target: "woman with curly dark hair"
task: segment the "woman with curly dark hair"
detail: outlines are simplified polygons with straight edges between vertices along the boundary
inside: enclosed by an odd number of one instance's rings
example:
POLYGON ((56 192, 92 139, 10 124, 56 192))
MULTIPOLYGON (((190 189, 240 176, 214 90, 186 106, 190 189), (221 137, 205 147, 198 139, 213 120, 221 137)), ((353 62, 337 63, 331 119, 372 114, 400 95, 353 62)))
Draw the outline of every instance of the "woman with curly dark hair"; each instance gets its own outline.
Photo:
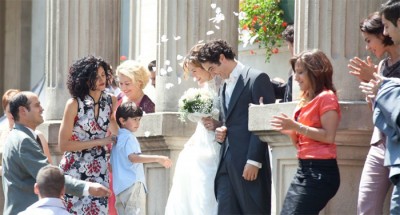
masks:
MULTIPOLYGON (((106 145, 116 141, 117 127, 113 112, 115 111, 117 103, 116 97, 112 95, 108 94, 104 91, 108 85, 110 65, 102 59, 92 56, 87 56, 76 61, 70 68, 68 76, 67 85, 72 98, 68 100, 64 112, 59 134, 59 145, 61 152, 64 152, 60 165, 66 174, 82 180, 93 182, 97 182, 109 187, 109 174, 107 168, 108 164, 106 158, 107 149, 106 145)), ((108 214, 107 198, 100 198, 89 196, 79 197, 66 194, 64 197, 68 211, 74 214, 108 214)))

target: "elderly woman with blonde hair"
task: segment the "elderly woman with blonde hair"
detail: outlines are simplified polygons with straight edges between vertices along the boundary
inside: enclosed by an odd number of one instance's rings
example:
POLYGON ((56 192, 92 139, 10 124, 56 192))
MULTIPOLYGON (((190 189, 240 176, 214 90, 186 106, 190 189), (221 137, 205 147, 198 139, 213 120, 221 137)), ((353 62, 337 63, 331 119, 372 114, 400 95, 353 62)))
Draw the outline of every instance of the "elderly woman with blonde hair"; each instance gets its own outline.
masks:
POLYGON ((146 113, 155 113, 155 105, 151 99, 145 94, 143 90, 146 86, 149 81, 150 77, 150 73, 146 67, 138 62, 130 60, 125 61, 117 67, 116 73, 119 79, 120 87, 125 96, 123 100, 134 102, 138 106, 146 113))

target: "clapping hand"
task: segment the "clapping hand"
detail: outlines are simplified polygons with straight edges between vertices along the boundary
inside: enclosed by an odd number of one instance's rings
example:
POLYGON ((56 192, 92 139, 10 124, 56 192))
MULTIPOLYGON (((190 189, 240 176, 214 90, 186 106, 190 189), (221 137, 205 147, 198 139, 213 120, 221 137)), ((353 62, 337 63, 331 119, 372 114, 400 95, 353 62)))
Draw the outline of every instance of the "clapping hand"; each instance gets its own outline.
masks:
POLYGON ((374 79, 372 79, 367 83, 365 83, 361 82, 359 87, 364 94, 365 94, 367 98, 371 99, 375 98, 380 86, 381 85, 383 81, 383 77, 379 75, 375 74, 374 75, 374 79))
POLYGON ((349 70, 350 69, 349 73, 357 77, 360 81, 364 82, 368 82, 372 79, 374 79, 374 75, 377 71, 377 66, 373 64, 373 63, 370 57, 368 56, 366 61, 363 60, 357 57, 355 57, 351 59, 348 65, 349 70))

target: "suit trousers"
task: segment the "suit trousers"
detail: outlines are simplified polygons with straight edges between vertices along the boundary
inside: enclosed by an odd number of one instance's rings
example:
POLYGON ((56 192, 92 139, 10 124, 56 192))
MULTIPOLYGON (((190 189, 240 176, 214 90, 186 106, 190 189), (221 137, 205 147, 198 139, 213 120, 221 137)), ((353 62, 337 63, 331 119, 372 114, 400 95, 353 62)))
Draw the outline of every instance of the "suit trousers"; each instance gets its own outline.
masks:
POLYGON ((281 215, 298 215, 302 214, 313 215, 313 214, 317 215, 326 205, 331 198, 333 198, 339 188, 340 182, 340 176, 337 164, 336 159, 323 160, 305 159, 306 160, 299 159, 299 166, 286 195, 282 208, 281 215))
POLYGON ((370 149, 367 156, 364 166, 360 181, 358 197, 357 210, 357 214, 362 215, 370 215, 383 214, 384 203, 387 193, 391 186, 391 183, 389 179, 389 167, 384 167, 384 162, 385 146, 381 140, 380 142, 375 145, 371 145, 370 149))
POLYGON ((396 215, 400 214, 400 175, 399 174, 392 176, 390 179, 394 186, 391 198, 390 210, 390 214, 392 215, 396 215))
MULTIPOLYGON (((228 146, 228 148, 224 157, 221 162, 219 169, 216 176, 216 182, 215 186, 218 205, 218 215, 222 215, 247 214, 271 214, 268 210, 270 207, 270 200, 266 199, 264 204, 260 207, 253 199, 250 194, 250 190, 246 188, 245 184, 249 184, 256 185, 260 184, 260 178, 255 181, 247 181, 243 179, 242 174, 244 172, 238 172, 232 163, 232 155, 228 146)), ((259 177, 262 175, 260 169, 259 177)), ((266 188, 264 192, 269 192, 266 188)))

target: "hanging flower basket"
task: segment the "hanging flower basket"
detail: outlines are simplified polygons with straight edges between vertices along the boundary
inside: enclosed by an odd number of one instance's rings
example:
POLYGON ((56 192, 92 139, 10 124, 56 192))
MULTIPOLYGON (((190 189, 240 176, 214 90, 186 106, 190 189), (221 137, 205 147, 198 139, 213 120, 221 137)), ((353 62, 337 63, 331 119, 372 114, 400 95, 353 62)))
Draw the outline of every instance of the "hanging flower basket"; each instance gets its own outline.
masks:
POLYGON ((281 34, 288 24, 283 19, 283 11, 279 5, 279 0, 240 0, 239 26, 239 40, 245 48, 248 44, 259 43, 259 48, 265 48, 266 51, 265 56, 265 61, 269 62, 271 55, 279 52, 278 46, 279 48, 283 43, 281 34))

